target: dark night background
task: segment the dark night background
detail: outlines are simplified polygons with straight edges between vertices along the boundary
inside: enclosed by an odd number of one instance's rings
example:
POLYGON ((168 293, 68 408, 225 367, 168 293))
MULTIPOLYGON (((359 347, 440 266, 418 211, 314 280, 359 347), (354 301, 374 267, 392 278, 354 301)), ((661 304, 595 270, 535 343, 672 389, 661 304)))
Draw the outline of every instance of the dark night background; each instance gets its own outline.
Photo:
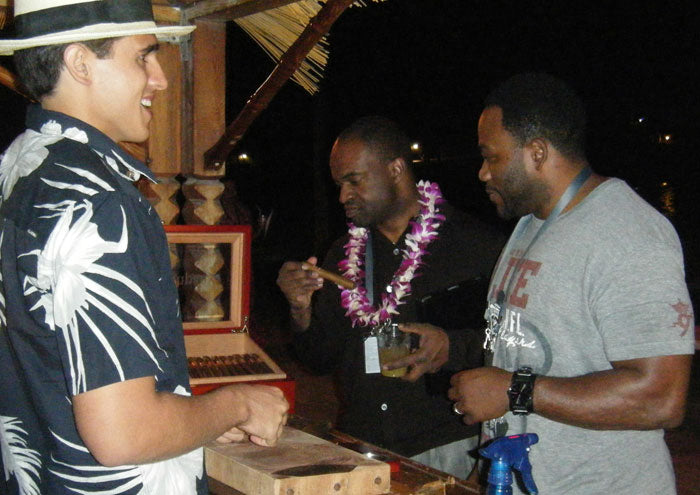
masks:
MULTIPOLYGON (((396 119, 424 149, 417 167, 418 176, 438 180, 450 202, 500 223, 476 177, 480 162, 476 144, 476 124, 484 97, 497 82, 521 71, 547 71, 570 82, 583 97, 589 113, 588 155, 594 170, 623 178, 674 222, 684 244, 689 281, 700 281, 700 242, 697 231, 699 209, 696 191, 700 181, 696 156, 699 104, 696 96, 699 48, 697 38, 700 17, 694 4, 662 2, 523 2, 442 0, 392 0, 346 11, 330 31, 330 58, 320 92, 313 96, 289 82, 251 128, 236 152, 247 152, 252 161, 237 164, 234 155, 227 166, 227 176, 234 180, 240 197, 253 214, 273 212, 269 232, 254 239, 253 262, 258 264, 258 282, 273 283, 271 278, 284 259, 323 255, 329 242, 344 231, 344 219, 327 167, 328 152, 337 133, 353 120, 365 114, 382 114, 396 119)), ((230 122, 275 66, 249 36, 232 23, 229 27, 227 116, 230 122)), ((0 145, 4 148, 22 127, 23 102, 4 88, 0 88, 0 101, 6 112, 0 123, 0 145)))
MULTIPOLYGON (((476 176, 480 163, 476 142, 476 124, 485 95, 496 83, 520 71, 547 71, 568 81, 584 99, 589 115, 588 156, 596 171, 625 179, 674 223, 684 244, 688 277, 695 286, 700 279, 700 247, 697 188, 700 184, 697 155, 700 108, 697 95, 700 15, 696 6, 658 2, 515 2, 440 0, 392 0, 346 11, 330 30, 330 60, 320 92, 311 98, 293 83, 287 86, 251 129, 241 147, 254 158, 254 164, 229 166, 229 175, 236 179, 241 196, 254 211, 275 211, 267 238, 257 238, 260 256, 269 256, 273 266, 288 256, 297 259, 313 254, 322 255, 328 242, 344 231, 344 219, 327 168, 328 153, 336 134, 357 117, 374 112, 394 118, 424 147, 423 161, 416 166, 420 176, 439 180, 450 202, 500 223, 476 176), (314 208, 314 173, 321 174, 327 206, 314 208), (321 232, 313 236, 310 228, 321 224, 321 232)), ((227 107, 232 119, 274 66, 248 37, 232 25, 229 50, 231 97, 227 107)))

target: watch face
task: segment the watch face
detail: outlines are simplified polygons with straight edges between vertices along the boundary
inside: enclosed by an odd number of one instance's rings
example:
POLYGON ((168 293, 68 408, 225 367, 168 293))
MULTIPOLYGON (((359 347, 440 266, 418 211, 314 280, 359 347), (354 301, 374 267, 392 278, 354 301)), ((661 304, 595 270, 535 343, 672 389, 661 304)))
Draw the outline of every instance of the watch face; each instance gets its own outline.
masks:
POLYGON ((508 389, 510 411, 514 414, 529 414, 532 410, 532 395, 534 386, 533 383, 535 378, 530 368, 525 367, 514 372, 509 390, 508 389))

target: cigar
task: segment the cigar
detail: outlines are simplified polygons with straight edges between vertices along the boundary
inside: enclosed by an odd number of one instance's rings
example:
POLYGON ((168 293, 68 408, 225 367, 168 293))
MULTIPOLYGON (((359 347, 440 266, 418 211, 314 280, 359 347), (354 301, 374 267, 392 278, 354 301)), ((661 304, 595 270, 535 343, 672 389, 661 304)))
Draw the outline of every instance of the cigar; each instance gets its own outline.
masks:
POLYGON ((231 371, 224 361, 223 356, 214 356, 213 361, 214 359, 214 365, 217 372, 217 376, 221 377, 230 375, 231 371))
POLYGON ((236 354, 232 356, 237 367, 243 371, 241 373, 245 375, 255 375, 256 371, 247 363, 243 355, 239 354, 236 354))
POLYGON ((192 357, 188 357, 188 367, 189 375, 193 378, 200 378, 199 364, 196 359, 197 358, 192 357))
POLYGON ((324 279, 328 280, 346 289, 354 289, 356 284, 352 281, 335 273, 330 272, 324 269, 306 262, 302 262, 302 269, 310 270, 315 272, 324 279))
POLYGON ((197 357, 196 360, 199 364, 200 375, 202 378, 209 377, 215 377, 216 375, 214 371, 211 366, 211 359, 208 355, 203 357, 197 357))
POLYGON ((261 374, 273 373, 273 370, 263 361, 261 359, 255 352, 251 354, 245 354, 244 357, 247 362, 255 369, 256 373, 261 374))
POLYGON ((229 370, 229 374, 233 376, 240 375, 244 375, 248 373, 234 362, 233 355, 229 355, 224 357, 224 361, 229 370))

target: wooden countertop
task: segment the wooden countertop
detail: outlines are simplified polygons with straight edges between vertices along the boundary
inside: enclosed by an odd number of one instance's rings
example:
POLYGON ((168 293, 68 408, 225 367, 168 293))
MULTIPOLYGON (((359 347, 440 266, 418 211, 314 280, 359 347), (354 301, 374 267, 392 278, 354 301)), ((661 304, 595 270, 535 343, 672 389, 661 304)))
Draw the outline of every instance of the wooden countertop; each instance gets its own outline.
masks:
MULTIPOLYGON (((473 480, 459 480, 447 474, 357 439, 331 428, 330 425, 313 423, 293 415, 288 422, 291 426, 328 441, 363 454, 371 453, 377 459, 389 463, 392 467, 391 479, 389 495, 477 495, 481 493, 478 484, 473 480)), ((215 495, 246 495, 213 479, 209 478, 210 494, 215 495)))

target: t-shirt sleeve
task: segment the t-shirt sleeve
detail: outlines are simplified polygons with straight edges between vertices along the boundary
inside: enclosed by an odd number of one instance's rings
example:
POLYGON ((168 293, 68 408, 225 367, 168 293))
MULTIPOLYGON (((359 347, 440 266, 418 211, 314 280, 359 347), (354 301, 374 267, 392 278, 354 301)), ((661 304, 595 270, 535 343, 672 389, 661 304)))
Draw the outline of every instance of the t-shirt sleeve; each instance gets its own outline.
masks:
POLYGON ((694 316, 686 283, 680 246, 673 242, 647 242, 628 247, 618 252, 608 253, 607 267, 595 276, 598 280, 592 293, 591 304, 609 361, 615 361, 664 355, 690 354, 694 352, 693 340, 694 316))

